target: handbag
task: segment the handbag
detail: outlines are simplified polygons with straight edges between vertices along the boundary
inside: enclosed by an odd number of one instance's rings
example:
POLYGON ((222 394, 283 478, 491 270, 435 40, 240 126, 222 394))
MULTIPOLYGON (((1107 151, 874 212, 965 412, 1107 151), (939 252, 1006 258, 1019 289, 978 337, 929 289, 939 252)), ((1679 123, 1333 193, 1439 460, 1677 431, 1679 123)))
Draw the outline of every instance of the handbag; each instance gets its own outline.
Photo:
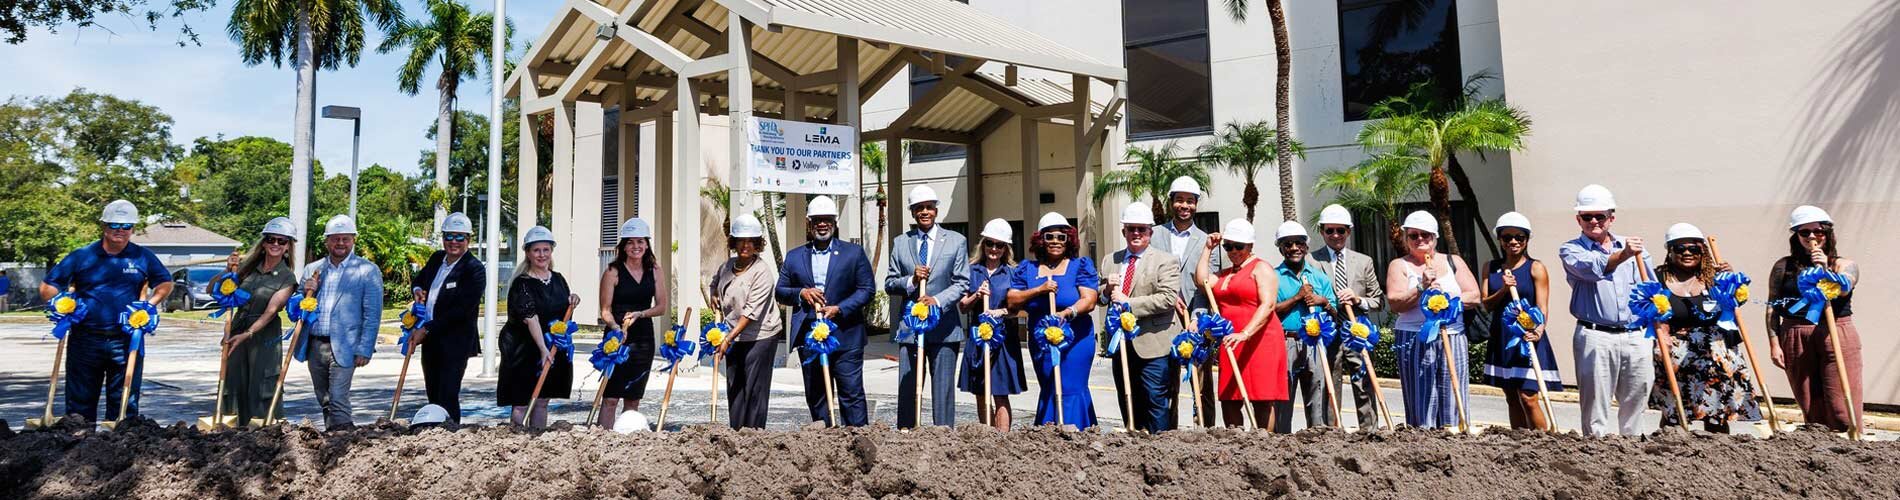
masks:
MULTIPOLYGON (((1463 324, 1465 336, 1469 345, 1477 345, 1490 339, 1495 326, 1494 315, 1490 314, 1481 307, 1471 304, 1466 304, 1463 310, 1461 319, 1463 324)), ((1455 275, 1456 267, 1461 259, 1451 258, 1450 262, 1455 275)))

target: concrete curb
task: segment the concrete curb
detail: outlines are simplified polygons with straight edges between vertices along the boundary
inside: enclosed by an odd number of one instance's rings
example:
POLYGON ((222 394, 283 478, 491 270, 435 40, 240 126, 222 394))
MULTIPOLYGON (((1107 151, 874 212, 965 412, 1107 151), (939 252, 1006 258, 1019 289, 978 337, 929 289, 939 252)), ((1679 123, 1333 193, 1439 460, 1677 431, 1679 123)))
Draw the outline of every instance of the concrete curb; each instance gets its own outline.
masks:
MULTIPOLYGON (((1869 411, 1862 414, 1863 424, 1872 429, 1891 431, 1900 431, 1900 415, 1894 415, 1869 411)), ((1802 412, 1792 400, 1777 399, 1774 403, 1777 417, 1785 424, 1799 425, 1804 421, 1802 412)), ((1571 387, 1562 391, 1552 392, 1547 396, 1552 402, 1575 403, 1580 402, 1580 395, 1571 387)), ((1505 395, 1502 390, 1493 386, 1473 384, 1468 389, 1471 394, 1498 397, 1505 395)), ((1402 385, 1396 380, 1381 378, 1381 388, 1400 389, 1402 385)))

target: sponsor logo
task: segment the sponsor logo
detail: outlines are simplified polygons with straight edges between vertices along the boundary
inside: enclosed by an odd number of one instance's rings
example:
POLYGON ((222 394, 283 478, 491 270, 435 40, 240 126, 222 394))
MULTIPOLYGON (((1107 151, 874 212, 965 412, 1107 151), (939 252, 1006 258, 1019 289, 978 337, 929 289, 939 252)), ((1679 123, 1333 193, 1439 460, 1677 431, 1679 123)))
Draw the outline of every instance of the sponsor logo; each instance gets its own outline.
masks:
POLYGON ((780 129, 778 123, 770 121, 761 120, 758 122, 761 141, 766 141, 783 142, 785 138, 784 132, 780 129))
POLYGON ((809 134, 805 136, 805 140, 809 143, 813 143, 833 145, 837 145, 841 144, 841 138, 828 134, 828 127, 821 126, 816 134, 809 134))

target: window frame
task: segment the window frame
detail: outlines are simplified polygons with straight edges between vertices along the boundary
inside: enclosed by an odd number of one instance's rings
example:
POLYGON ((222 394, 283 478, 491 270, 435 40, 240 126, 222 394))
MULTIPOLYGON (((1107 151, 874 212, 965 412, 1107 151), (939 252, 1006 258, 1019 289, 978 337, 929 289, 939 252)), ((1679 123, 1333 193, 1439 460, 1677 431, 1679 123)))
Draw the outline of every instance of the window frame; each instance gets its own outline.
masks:
MULTIPOLYGON (((1130 7, 1128 3, 1154 0, 1122 0, 1123 40, 1123 67, 1128 68, 1130 51, 1172 43, 1188 41, 1199 38, 1200 47, 1208 57, 1203 63, 1208 66, 1207 91, 1205 98, 1208 120, 1206 125, 1163 130, 1136 132, 1134 126, 1134 112, 1123 112, 1122 128, 1127 131, 1127 140, 1139 141, 1211 135, 1215 129, 1213 94, 1212 58, 1210 28, 1211 16, 1203 14, 1199 30, 1191 29, 1137 39, 1127 39, 1130 7)), ((1127 108, 1132 110, 1136 105, 1131 94, 1127 108)), ((1128 81, 1131 87, 1135 78, 1131 71, 1128 81)))
MULTIPOLYGON (((1341 121, 1348 124, 1372 121, 1372 118, 1363 116, 1355 118, 1349 110, 1353 100, 1348 94, 1346 88, 1348 80, 1354 78, 1345 70, 1349 60, 1357 57, 1346 53, 1346 11, 1370 8, 1379 5, 1386 5, 1397 3, 1401 0, 1335 0, 1336 39, 1338 43, 1339 65, 1339 108, 1341 121), (1348 2, 1362 5, 1348 9, 1348 2)), ((1447 3, 1453 27, 1451 40, 1454 64, 1458 67, 1453 79, 1445 79, 1440 75, 1433 74, 1434 82, 1440 85, 1448 85, 1454 89, 1462 87, 1465 78, 1462 59, 1463 41, 1457 25, 1458 0, 1440 0, 1447 3)), ((1377 104, 1377 100, 1367 104, 1377 104)), ((1393 96, 1385 96, 1382 100, 1393 96)))

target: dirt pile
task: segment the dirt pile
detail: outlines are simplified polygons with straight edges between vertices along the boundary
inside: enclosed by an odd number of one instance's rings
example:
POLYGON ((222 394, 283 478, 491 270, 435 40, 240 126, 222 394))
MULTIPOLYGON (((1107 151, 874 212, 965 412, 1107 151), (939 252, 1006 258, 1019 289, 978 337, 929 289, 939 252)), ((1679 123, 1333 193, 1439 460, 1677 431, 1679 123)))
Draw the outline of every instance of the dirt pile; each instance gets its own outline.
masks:
POLYGON ((145 421, 113 433, 74 428, 0 436, 0 498, 64 497, 243 498, 579 498, 612 497, 667 498, 1184 498, 1227 499, 1275 497, 1436 498, 1641 498, 1900 497, 1900 444, 1854 443, 1821 433, 1796 433, 1766 440, 1667 431, 1651 437, 1598 439, 1506 431, 1466 437, 1414 430, 1351 434, 1320 429, 1287 436, 1219 430, 1154 436, 1065 433, 1045 429, 1005 434, 974 426, 901 433, 883 427, 770 432, 699 427, 676 433, 622 435, 559 424, 547 432, 477 427, 411 430, 385 424, 336 433, 287 426, 237 432, 202 433, 183 425, 160 427, 145 421))

